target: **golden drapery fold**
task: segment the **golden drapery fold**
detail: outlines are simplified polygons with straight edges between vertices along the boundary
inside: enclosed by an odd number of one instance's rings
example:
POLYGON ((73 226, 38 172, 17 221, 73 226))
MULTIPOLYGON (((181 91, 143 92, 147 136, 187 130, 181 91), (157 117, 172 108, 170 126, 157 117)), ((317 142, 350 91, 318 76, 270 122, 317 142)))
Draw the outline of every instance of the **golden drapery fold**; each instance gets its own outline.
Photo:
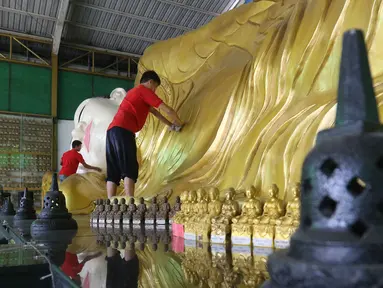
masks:
POLYGON ((156 43, 146 50, 139 64, 139 73, 152 69, 161 75, 163 85, 157 90, 161 98, 171 106, 175 107, 187 125, 181 134, 172 133, 151 117, 140 135, 139 141, 142 157, 137 193, 144 196, 150 196, 162 190, 172 188, 177 196, 184 189, 206 186, 217 186, 223 189, 231 186, 240 190, 253 184, 264 191, 267 186, 277 182, 282 200, 291 198, 285 193, 290 184, 300 180, 302 162, 315 141, 317 132, 332 125, 334 121, 342 38, 342 33, 351 28, 362 29, 365 33, 379 107, 382 103, 383 37, 383 5, 381 0, 325 0, 319 1, 289 0, 283 1, 261 1, 241 6, 218 17, 205 26, 177 38, 156 43))

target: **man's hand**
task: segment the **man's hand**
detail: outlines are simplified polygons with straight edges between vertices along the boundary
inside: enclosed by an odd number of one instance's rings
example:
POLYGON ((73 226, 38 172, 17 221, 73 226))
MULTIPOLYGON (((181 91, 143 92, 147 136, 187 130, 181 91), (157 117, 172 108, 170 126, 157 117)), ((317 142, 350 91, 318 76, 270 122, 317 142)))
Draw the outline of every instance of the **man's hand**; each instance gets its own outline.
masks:
POLYGON ((178 126, 174 124, 169 128, 170 131, 181 132, 181 131, 185 125, 186 124, 180 125, 182 126, 178 126))

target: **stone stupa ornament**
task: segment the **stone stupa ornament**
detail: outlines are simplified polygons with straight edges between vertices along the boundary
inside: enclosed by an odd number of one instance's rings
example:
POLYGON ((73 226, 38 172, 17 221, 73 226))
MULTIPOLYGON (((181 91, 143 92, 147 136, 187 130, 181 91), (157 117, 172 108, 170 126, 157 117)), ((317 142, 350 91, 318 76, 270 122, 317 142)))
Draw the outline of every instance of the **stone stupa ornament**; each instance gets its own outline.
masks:
POLYGON ((363 32, 354 29, 345 33, 343 41, 343 49, 339 83, 337 112, 335 127, 318 134, 317 143, 305 160, 302 171, 301 216, 300 227, 293 236, 288 250, 276 252, 269 257, 268 264, 270 279, 263 287, 343 287, 352 288, 383 287, 383 194, 381 190, 383 186, 383 140, 382 125, 380 124, 363 32))
POLYGON ((43 233, 47 231, 60 230, 77 230, 77 222, 73 219, 66 206, 66 202, 64 194, 59 190, 56 173, 54 173, 52 177, 52 183, 50 191, 46 193, 43 204, 43 208, 37 219, 32 224, 31 229, 32 235, 39 233, 43 233))
POLYGON ((16 212, 14 208, 13 203, 12 203, 10 194, 6 197, 5 197, 3 205, 1 211, 1 215, 4 216, 12 216, 16 214, 16 212))
POLYGON ((33 206, 34 202, 33 197, 33 192, 28 191, 28 188, 25 188, 24 191, 23 197, 21 198, 19 208, 16 213, 14 220, 25 220, 36 219, 36 212, 33 206))

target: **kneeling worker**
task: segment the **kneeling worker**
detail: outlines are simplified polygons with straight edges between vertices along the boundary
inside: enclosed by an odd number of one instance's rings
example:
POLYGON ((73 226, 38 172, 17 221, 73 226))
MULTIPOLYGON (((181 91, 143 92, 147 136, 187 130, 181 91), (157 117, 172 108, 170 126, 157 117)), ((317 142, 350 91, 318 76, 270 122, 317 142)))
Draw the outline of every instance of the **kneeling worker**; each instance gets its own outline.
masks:
POLYGON ((140 81, 140 85, 128 91, 107 131, 106 144, 107 178, 107 189, 108 197, 110 198, 116 195, 117 187, 121 179, 124 179, 124 188, 126 195, 133 197, 135 186, 138 176, 137 148, 134 134, 141 130, 145 123, 149 112, 150 112, 161 121, 167 125, 174 131, 180 131, 184 124, 179 118, 176 112, 164 103, 155 93, 156 89, 161 83, 160 79, 156 72, 152 71, 147 71, 143 73, 140 81), (172 122, 168 121, 157 109, 163 111, 172 122))
POLYGON ((82 144, 80 141, 76 140, 72 142, 72 149, 64 153, 61 160, 61 165, 62 167, 60 171, 59 176, 60 182, 61 182, 71 175, 76 173, 79 164, 81 163, 86 169, 95 170, 99 172, 101 172, 100 168, 89 165, 84 161, 83 156, 78 152, 81 150, 82 144))

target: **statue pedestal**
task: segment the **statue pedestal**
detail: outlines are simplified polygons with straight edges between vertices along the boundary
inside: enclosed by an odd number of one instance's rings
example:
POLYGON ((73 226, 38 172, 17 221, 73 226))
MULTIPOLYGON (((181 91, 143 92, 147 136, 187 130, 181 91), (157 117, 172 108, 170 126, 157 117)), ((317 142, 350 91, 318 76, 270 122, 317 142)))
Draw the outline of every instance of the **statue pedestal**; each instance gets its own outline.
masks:
POLYGON ((180 237, 184 238, 184 226, 182 224, 172 223, 172 232, 173 236, 180 237))
POLYGON ((203 226, 197 232, 197 241, 199 242, 208 243, 210 242, 211 224, 209 223, 208 223, 200 225, 203 226))
POLYGON ((123 218, 122 220, 122 224, 126 226, 126 225, 130 225, 131 223, 131 222, 130 218, 123 218))
POLYGON ((236 245, 251 245, 252 239, 252 226, 248 224, 240 224, 236 223, 238 224, 232 224, 231 231, 232 229, 231 238, 231 242, 236 245))
POLYGON ((290 245, 290 239, 291 237, 295 232, 298 227, 296 226, 288 225, 290 226, 276 226, 275 228, 274 247, 277 249, 285 249, 289 247, 290 245))
POLYGON ((145 225, 155 225, 156 224, 156 220, 154 219, 147 219, 146 217, 145 221, 145 225))
POLYGON ((196 241, 197 240, 197 236, 195 230, 195 224, 193 223, 186 223, 184 226, 184 239, 196 241))
POLYGON ((275 229, 274 225, 264 224, 255 224, 257 225, 253 225, 253 245, 259 247, 273 247, 274 243, 274 233, 275 229))
POLYGON ((231 226, 230 224, 220 223, 215 223, 213 224, 212 225, 212 230, 210 240, 213 243, 226 243, 227 241, 227 235, 230 234, 231 230, 231 226))
POLYGON ((164 219, 157 219, 156 222, 157 225, 166 225, 168 221, 167 221, 164 219))

